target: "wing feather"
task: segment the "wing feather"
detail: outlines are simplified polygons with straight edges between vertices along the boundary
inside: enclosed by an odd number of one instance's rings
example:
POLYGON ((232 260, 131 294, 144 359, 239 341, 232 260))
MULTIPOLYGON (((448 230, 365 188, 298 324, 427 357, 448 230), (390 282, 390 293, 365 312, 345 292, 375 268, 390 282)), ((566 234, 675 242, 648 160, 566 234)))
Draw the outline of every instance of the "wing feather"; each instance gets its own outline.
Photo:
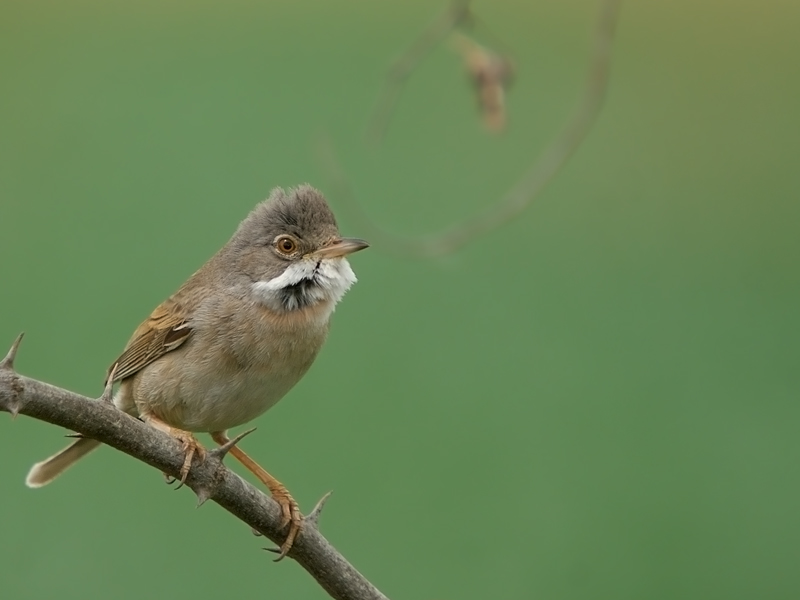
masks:
POLYGON ((133 375, 165 354, 178 348, 190 337, 192 330, 189 324, 182 306, 171 297, 155 309, 148 319, 139 326, 121 355, 110 368, 106 378, 107 380, 115 364, 114 382, 121 381, 133 375))

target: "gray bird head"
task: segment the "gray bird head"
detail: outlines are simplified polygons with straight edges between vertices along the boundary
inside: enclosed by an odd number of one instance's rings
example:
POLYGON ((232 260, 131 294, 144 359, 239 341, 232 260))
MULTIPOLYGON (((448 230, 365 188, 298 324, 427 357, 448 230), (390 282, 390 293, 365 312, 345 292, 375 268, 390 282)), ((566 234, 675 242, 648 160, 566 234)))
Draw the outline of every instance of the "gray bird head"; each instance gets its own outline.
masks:
POLYGON ((240 225, 226 248, 228 256, 232 255, 239 271, 250 279, 252 292, 257 300, 276 311, 290 311, 305 308, 321 302, 338 302, 356 279, 345 256, 369 246, 365 241, 353 238, 341 238, 335 218, 322 194, 308 184, 286 191, 280 188, 274 189, 267 200, 257 205, 240 225))

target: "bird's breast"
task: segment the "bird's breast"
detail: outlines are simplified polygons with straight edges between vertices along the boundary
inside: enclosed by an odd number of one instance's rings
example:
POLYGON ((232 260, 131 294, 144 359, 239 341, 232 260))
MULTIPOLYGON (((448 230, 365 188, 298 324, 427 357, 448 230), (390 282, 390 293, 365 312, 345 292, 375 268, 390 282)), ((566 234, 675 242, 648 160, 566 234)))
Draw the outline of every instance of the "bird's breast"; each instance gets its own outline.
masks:
POLYGON ((134 387, 134 398, 140 412, 145 409, 172 426, 190 431, 205 432, 222 431, 251 421, 277 403, 305 374, 315 359, 327 335, 328 322, 313 314, 295 315, 303 319, 291 319, 281 315, 269 314, 259 308, 250 318, 232 320, 227 328, 198 328, 182 347, 161 357, 137 375, 134 387))

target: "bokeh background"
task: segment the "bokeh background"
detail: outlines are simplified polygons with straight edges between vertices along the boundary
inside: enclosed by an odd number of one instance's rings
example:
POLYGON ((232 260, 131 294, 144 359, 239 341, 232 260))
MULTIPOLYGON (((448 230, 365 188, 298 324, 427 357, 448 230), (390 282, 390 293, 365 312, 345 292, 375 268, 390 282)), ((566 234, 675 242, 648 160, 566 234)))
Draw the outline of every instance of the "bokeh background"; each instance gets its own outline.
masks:
MULTIPOLYGON (((390 255, 377 243, 352 261, 360 279, 338 310, 329 342, 311 372, 284 401, 262 418, 244 446, 286 483, 306 511, 329 489, 336 491, 322 517, 323 533, 389 597, 436 600, 495 599, 800 598, 800 349, 800 224, 798 156, 800 149, 800 3, 785 0, 648 2, 624 4, 607 106, 588 140, 558 178, 522 217, 444 260, 420 261, 390 255)), ((473 213, 507 189, 553 136, 574 104, 583 79, 597 2, 474 2, 483 23, 513 50, 519 73, 509 98, 510 128, 497 138, 483 132, 458 58, 443 46, 411 77, 381 151, 364 146, 361 135, 389 62, 443 6, 438 2, 190 2, 183 0, 124 2, 3 0, 0 10, 0 339, 7 345, 21 329, 28 332, 17 363, 23 373, 93 396, 133 328, 223 243, 243 216, 275 186, 310 182, 329 192, 333 188, 313 149, 327 131, 368 215, 387 229, 406 236, 433 231, 473 213)), ((29 465, 63 446, 63 430, 31 419, 0 417, 0 596, 7 598, 325 598, 324 592, 291 560, 276 566, 247 528, 211 503, 197 510, 191 491, 172 492, 152 469, 106 447, 43 491, 22 486, 29 465)), ((352 214, 331 194, 344 233, 362 235, 352 214)))

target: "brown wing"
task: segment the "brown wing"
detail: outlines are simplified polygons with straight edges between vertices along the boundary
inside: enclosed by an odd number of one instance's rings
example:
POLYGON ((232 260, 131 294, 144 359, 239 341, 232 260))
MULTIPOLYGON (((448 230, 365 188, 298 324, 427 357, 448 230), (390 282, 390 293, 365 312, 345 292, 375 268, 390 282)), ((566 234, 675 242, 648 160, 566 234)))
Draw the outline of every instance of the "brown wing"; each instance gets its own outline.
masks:
POLYGON ((189 326, 182 306, 170 298, 155 309, 148 319, 137 328, 123 353, 111 367, 106 377, 106 381, 116 366, 113 378, 114 383, 131 376, 166 353, 176 349, 186 341, 193 331, 189 326))

